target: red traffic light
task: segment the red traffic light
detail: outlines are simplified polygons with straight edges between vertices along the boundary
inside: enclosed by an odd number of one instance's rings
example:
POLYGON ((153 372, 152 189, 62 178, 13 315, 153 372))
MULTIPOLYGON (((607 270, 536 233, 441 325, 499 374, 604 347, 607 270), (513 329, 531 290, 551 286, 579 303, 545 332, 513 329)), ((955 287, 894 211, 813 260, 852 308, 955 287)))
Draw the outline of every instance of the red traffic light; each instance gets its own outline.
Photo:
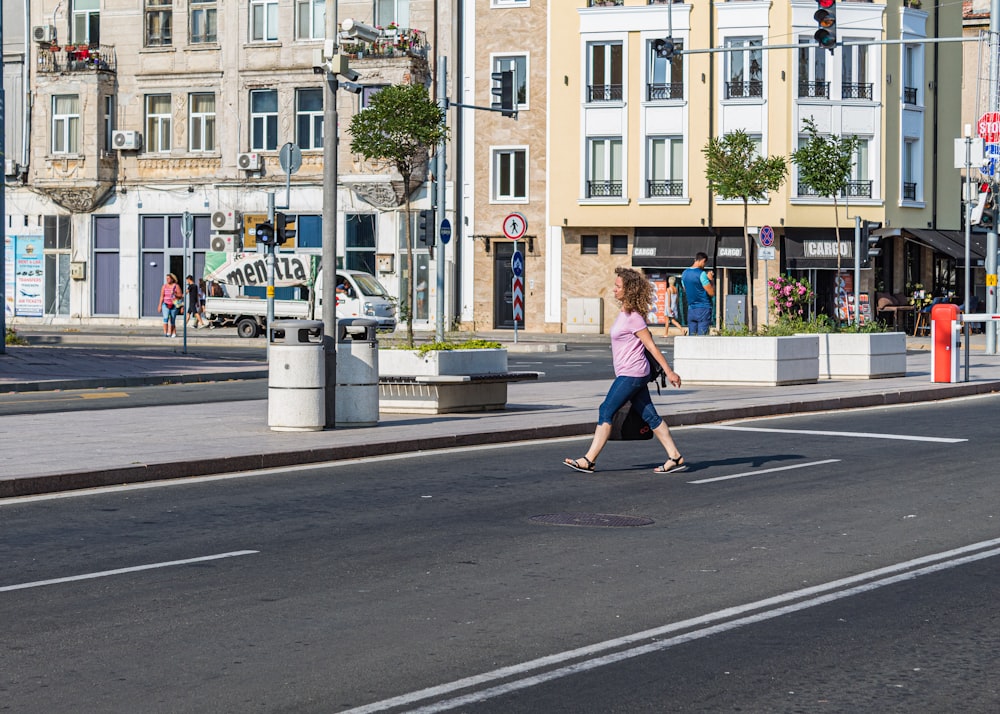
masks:
POLYGON ((817 4, 818 4, 820 8, 827 9, 831 8, 835 3, 836 0, 817 0, 817 4))

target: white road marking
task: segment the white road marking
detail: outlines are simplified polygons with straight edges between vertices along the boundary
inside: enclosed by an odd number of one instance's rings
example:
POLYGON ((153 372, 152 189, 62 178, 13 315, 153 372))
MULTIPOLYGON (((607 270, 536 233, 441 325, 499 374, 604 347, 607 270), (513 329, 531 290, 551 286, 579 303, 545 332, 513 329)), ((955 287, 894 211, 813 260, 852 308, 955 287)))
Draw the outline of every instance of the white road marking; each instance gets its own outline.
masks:
POLYGON ((691 484, 701 484, 734 479, 801 468, 840 462, 839 458, 819 461, 758 470, 725 476, 702 479, 687 482, 691 484))
POLYGON ((0 592, 5 592, 97 578, 142 571, 176 566, 254 554, 260 552, 255 550, 244 550, 188 559, 149 564, 79 575, 5 586, 0 587, 0 592))
POLYGON ((937 443, 958 443, 968 441, 968 439, 917 435, 858 432, 784 429, 757 427, 747 427, 720 425, 706 425, 701 427, 705 429, 740 431, 805 435, 832 436, 859 438, 917 441, 937 443))
POLYGON ((481 702, 515 691, 639 656, 668 649, 676 645, 817 606, 972 562, 1000 555, 999 538, 919 558, 815 586, 791 592, 588 646, 540 658, 347 710, 342 714, 371 714, 441 696, 512 677, 524 677, 518 680, 409 711, 424 714, 449 710, 463 705, 481 702), (667 639, 655 641, 536 674, 529 673, 551 666, 594 655, 684 630, 690 630, 667 639), (755 610, 763 610, 755 614, 744 615, 755 610))

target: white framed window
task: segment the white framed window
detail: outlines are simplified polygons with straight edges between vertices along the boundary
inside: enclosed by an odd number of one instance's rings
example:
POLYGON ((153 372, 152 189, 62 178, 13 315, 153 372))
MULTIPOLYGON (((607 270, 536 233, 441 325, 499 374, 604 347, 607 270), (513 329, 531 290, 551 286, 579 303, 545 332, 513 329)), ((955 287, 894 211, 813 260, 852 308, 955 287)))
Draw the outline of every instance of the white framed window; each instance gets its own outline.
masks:
POLYGON ((301 150, 318 149, 323 147, 323 121, 324 117, 323 92, 321 88, 296 89, 296 142, 301 150))
POLYGON ((528 56, 524 54, 493 56, 493 72, 514 71, 514 98, 515 108, 522 110, 528 109, 528 56))
POLYGON ((325 14, 326 0, 296 0, 295 5, 296 39, 323 39, 325 35, 325 14))
MULTIPOLYGON (((659 56, 654 46, 655 40, 649 40, 647 44, 648 70, 647 101, 678 99, 683 99, 684 95, 683 68, 683 55, 674 56, 671 60, 659 56)), ((680 40, 674 39, 675 50, 683 50, 683 44, 680 40)))
POLYGON ((683 169, 684 163, 684 147, 683 136, 658 136, 648 138, 647 147, 647 175, 646 196, 650 198, 679 197, 684 195, 683 169))
POLYGON ((190 116, 189 122, 190 130, 190 151, 195 152, 210 152, 215 150, 216 114, 216 108, 215 95, 211 93, 194 93, 189 96, 190 116))
POLYGON ((921 192, 920 179, 922 170, 919 151, 920 144, 919 140, 912 138, 906 138, 903 143, 901 160, 902 164, 902 177, 901 198, 903 202, 915 202, 921 199, 921 192))
MULTIPOLYGON (((841 70, 842 98, 847 99, 873 100, 873 83, 870 76, 868 45, 841 46, 842 65, 841 70)), ((845 38, 849 41, 863 41, 868 38, 845 38)))
POLYGON ((172 24, 173 4, 172 0, 145 0, 145 47, 171 46, 172 42, 172 24))
POLYGON ((905 104, 917 105, 920 99, 919 88, 922 82, 922 53, 920 47, 915 45, 906 45, 903 52, 903 96, 905 104))
POLYGON ((586 198, 617 198, 623 196, 623 143, 621 137, 596 137, 587 139, 587 175, 586 198))
POLYGON ((530 0, 491 0, 491 7, 499 8, 508 7, 530 7, 530 0))
POLYGON ((54 95, 52 99, 52 140, 51 149, 53 154, 79 154, 80 126, 80 104, 78 95, 54 95))
POLYGON ((277 41, 277 33, 278 0, 250 0, 250 41, 277 41))
POLYGON ((113 132, 115 128, 114 115, 115 117, 115 100, 113 95, 105 95, 102 99, 102 111, 103 143, 102 150, 109 152, 113 149, 113 132))
POLYGON ((725 99, 761 99, 763 95, 763 64, 762 37, 727 37, 724 46, 729 50, 725 54, 726 69, 725 74, 725 99))
POLYGON ((382 84, 378 84, 376 85, 362 85, 362 90, 360 94, 360 108, 364 109, 368 107, 371 100, 376 94, 388 85, 382 84))
POLYGON ((497 202, 526 202, 528 198, 527 171, 527 147, 506 147, 493 149, 493 200, 497 202))
POLYGON ((278 118, 278 95, 277 90, 254 90, 250 92, 251 146, 252 151, 276 150, 277 146, 278 118))
POLYGON ((189 42, 193 44, 216 43, 218 39, 218 33, 217 4, 216 0, 189 0, 190 24, 189 42))
POLYGON ((588 65, 587 102, 607 102, 611 101, 620 102, 623 98, 623 44, 619 41, 587 43, 588 65))
POLYGON ((172 147, 171 139, 172 133, 171 95, 146 95, 146 131, 145 142, 147 151, 153 153, 169 152, 172 147))
POLYGON ((375 0, 375 24, 384 28, 394 23, 398 28, 410 28, 410 0, 375 0))
POLYGON ((798 53, 798 86, 797 97, 830 99, 830 83, 828 79, 828 73, 827 59, 829 55, 829 51, 818 46, 812 37, 800 37, 798 53))
POLYGON ((71 0, 72 8, 71 43, 78 44, 97 45, 100 41, 100 0, 71 0))

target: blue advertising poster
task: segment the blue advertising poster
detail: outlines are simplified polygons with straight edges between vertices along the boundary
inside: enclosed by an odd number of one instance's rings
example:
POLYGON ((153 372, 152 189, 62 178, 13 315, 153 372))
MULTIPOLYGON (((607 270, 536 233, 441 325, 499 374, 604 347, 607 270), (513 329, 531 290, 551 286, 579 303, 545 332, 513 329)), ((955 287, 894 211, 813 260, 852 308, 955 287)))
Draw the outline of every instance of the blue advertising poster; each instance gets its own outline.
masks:
POLYGON ((42 317, 44 310, 44 270, 43 235, 15 235, 14 240, 14 312, 16 316, 33 317, 42 317))
POLYGON ((4 235, 4 241, 5 261, 4 265, 5 269, 4 282, 4 307, 6 318, 10 318, 14 316, 14 298, 16 290, 14 276, 14 237, 4 235))

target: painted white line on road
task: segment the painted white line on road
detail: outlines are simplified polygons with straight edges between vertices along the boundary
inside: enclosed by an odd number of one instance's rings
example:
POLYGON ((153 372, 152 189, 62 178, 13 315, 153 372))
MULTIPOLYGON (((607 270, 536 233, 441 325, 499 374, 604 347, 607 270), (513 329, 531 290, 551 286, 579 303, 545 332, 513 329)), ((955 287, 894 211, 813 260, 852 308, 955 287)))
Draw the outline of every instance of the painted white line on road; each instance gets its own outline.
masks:
POLYGON ((0 592, 5 592, 97 578, 142 571, 190 564, 259 553, 255 550, 244 550, 194 558, 143 565, 79 575, 5 586, 0 587, 0 592))
POLYGON ((532 686, 645 654, 664 650, 679 644, 823 604, 968 563, 1000 555, 1000 538, 998 538, 888 566, 864 573, 711 613, 698 617, 499 669, 347 710, 341 714, 371 714, 441 696, 508 678, 526 675, 536 670, 692 628, 700 628, 673 637, 575 663, 563 667, 410 711, 428 714, 486 700, 532 686), (730 620, 755 610, 765 611, 730 620))
POLYGON ((764 474, 827 464, 840 462, 840 459, 829 459, 827 460, 791 465, 747 472, 725 476, 702 479, 688 482, 690 484, 704 484, 718 481, 722 481, 764 474))
POLYGON ((787 434, 804 435, 833 436, 856 438, 899 440, 941 443, 958 443, 967 441, 969 439, 900 434, 811 430, 780 429, 772 428, 717 425, 709 425, 701 427, 705 429, 787 434))

